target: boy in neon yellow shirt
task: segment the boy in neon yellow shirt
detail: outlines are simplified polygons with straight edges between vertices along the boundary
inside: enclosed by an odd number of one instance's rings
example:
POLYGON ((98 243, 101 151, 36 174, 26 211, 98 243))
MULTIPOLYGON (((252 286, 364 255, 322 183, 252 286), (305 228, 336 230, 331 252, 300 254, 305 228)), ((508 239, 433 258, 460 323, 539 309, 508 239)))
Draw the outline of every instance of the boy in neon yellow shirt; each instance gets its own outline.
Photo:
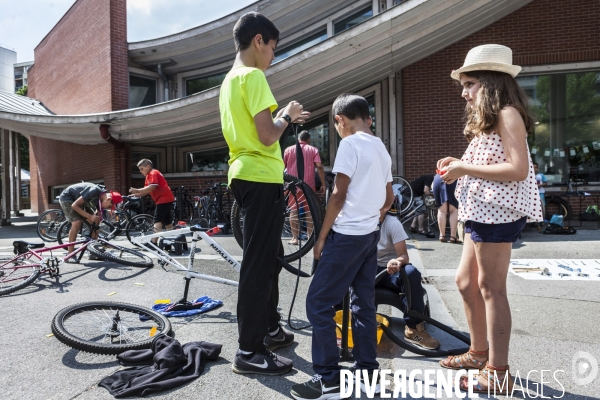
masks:
POLYGON ((245 215, 243 231, 244 251, 238 291, 237 316, 238 320, 239 348, 232 366, 233 372, 276 375, 288 372, 293 368, 292 360, 274 355, 271 350, 293 344, 293 333, 284 330, 279 324, 280 318, 277 308, 279 294, 278 279, 281 268, 276 259, 281 251, 281 235, 284 219, 283 172, 284 166, 278 141, 286 128, 292 121, 302 123, 309 115, 298 102, 292 101, 273 118, 272 113, 278 107, 264 74, 273 60, 279 32, 272 22, 259 13, 251 12, 241 17, 234 27, 233 34, 237 52, 234 64, 222 83, 219 104, 223 133, 230 150, 228 181, 235 198, 245 215))

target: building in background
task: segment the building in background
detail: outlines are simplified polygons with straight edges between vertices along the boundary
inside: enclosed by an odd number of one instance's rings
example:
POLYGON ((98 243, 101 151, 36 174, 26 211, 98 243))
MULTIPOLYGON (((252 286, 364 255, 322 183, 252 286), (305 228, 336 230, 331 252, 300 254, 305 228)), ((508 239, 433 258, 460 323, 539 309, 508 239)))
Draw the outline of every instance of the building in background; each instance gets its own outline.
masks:
POLYGON ((553 182, 564 182, 572 177, 593 182, 600 172, 600 5, 597 0, 403 0, 296 0, 260 0, 237 12, 201 26, 161 38, 128 44, 125 0, 78 0, 35 49, 35 63, 29 70, 29 96, 41 102, 26 106, 32 113, 19 114, 0 107, 0 127, 6 132, 20 132, 30 137, 31 199, 34 212, 54 206, 54 193, 79 180, 101 180, 109 188, 124 191, 143 179, 135 167, 136 160, 149 157, 173 185, 198 186, 197 181, 226 179, 228 150, 221 132, 218 105, 219 86, 236 57, 231 30, 239 17, 249 11, 260 11, 282 30, 274 64, 265 74, 280 106, 297 99, 313 114, 303 128, 310 131, 312 144, 318 146, 326 169, 332 167, 340 140, 332 126, 331 104, 338 94, 351 91, 367 97, 374 122, 372 130, 382 139, 392 157, 393 173, 410 179, 435 170, 435 160, 448 155, 460 157, 467 145, 462 135, 464 102, 449 72, 461 66, 469 48, 490 42, 512 47, 515 63, 524 67, 518 79, 529 95, 538 121, 535 132, 529 139, 532 155, 553 182))
POLYGON ((33 60, 29 62, 15 63, 14 66, 14 93, 21 88, 28 85, 27 72, 33 64, 33 60))
POLYGON ((17 60, 17 53, 13 49, 0 45, 0 91, 14 93, 14 65, 17 60))

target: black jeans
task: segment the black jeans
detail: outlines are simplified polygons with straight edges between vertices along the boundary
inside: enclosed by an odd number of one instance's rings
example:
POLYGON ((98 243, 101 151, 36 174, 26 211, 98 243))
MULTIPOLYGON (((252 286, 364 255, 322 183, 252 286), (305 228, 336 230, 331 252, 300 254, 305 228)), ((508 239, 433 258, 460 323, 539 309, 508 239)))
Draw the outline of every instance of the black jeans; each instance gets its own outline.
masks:
POLYGON ((244 351, 254 352, 264 349, 264 337, 270 331, 277 329, 281 318, 277 309, 279 298, 278 278, 282 267, 277 261, 278 255, 283 258, 283 248, 280 243, 284 220, 284 200, 282 184, 262 183, 233 179, 230 186, 236 201, 244 214, 243 237, 243 258, 241 265, 237 309, 239 348, 244 351))

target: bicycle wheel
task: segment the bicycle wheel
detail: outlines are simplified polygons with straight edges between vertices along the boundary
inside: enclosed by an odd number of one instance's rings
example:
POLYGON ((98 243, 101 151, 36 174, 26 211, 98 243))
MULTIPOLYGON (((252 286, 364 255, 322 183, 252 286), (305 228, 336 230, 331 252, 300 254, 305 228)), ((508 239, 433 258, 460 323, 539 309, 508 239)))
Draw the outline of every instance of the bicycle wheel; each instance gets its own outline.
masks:
POLYGON ((397 201, 399 205, 399 217, 403 215, 410 210, 413 204, 414 200, 414 195, 411 186, 407 180, 400 176, 393 176, 392 185, 393 190, 397 201))
POLYGON ((89 245, 88 244, 87 250, 92 254, 106 261, 114 262, 118 264, 135 267, 148 268, 153 266, 153 262, 151 258, 146 255, 134 250, 115 245, 105 241, 95 241, 89 245))
POLYGON ((102 222, 99 227, 100 231, 105 237, 112 233, 112 231, 116 228, 118 231, 116 235, 121 236, 125 235, 125 230, 130 218, 128 214, 122 211, 118 211, 112 212, 105 210, 102 222), (105 222, 109 222, 109 224, 103 223, 105 222))
POLYGON ((218 210, 216 204, 209 204, 207 211, 208 227, 211 228, 215 227, 218 223, 218 210))
POLYGON ((9 294, 28 286, 36 280, 40 274, 40 264, 33 262, 29 259, 30 254, 24 254, 18 257, 2 256, 0 260, 0 296, 9 294))
MULTIPOLYGON (((324 216, 324 212, 323 207, 314 191, 307 185, 296 178, 286 174, 284 177, 284 194, 286 207, 285 214, 284 227, 282 233, 282 243, 284 250, 284 260, 289 263, 300 258, 308 252, 314 246, 314 238, 318 237, 324 216), (289 243, 294 236, 300 239, 297 244, 289 243)), ((236 201, 232 204, 231 219, 231 225, 234 236, 238 244, 243 248, 243 226, 244 216, 242 211, 236 201)))
POLYGON ((563 216, 563 220, 570 219, 572 214, 572 210, 569 202, 558 196, 553 195, 546 199, 546 214, 545 218, 549 221, 553 215, 557 214, 563 216))
POLYGON ((134 237, 145 236, 154 233, 154 221, 153 216, 145 214, 140 214, 130 219, 125 229, 127 239, 133 244, 132 240, 134 237))
POLYGON ((72 305, 58 312, 52 322, 52 331, 58 340, 67 345, 81 351, 99 354, 118 354, 127 350, 136 350, 150 348, 155 335, 163 334, 168 335, 171 331, 171 325, 168 319, 155 311, 139 306, 125 303, 109 302, 89 302, 72 305))
POLYGON ((65 216, 62 210, 54 209, 44 211, 38 218, 37 223, 37 233, 40 238, 44 241, 57 241, 57 236, 58 230, 61 223, 66 220, 65 216))
MULTIPOLYGON (((69 234, 71 227, 71 222, 65 220, 60 226, 58 230, 57 236, 57 240, 59 244, 64 244, 69 242, 69 234)), ((83 221, 82 226, 76 238, 76 242, 77 241, 83 240, 84 237, 89 237, 91 234, 91 226, 87 221, 83 221)))

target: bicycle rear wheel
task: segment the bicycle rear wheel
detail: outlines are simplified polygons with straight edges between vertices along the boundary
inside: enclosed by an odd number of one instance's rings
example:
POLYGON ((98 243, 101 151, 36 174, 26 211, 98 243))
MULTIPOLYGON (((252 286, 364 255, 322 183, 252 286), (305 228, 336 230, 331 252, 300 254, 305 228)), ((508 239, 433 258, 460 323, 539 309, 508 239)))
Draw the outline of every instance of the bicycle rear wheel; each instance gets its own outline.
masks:
MULTIPOLYGON (((57 233, 57 240, 59 244, 64 244, 69 242, 69 233, 71 229, 71 222, 65 220, 60 226, 57 233)), ((84 237, 89 237, 91 234, 91 226, 87 221, 83 221, 82 226, 78 234, 77 233, 76 241, 83 240, 84 237)))
POLYGON ((40 238, 45 241, 57 241, 57 234, 61 223, 66 220, 66 218, 62 210, 57 209, 45 210, 38 218, 37 223, 37 233, 40 238))
POLYGON ((400 176, 393 176, 392 186, 396 200, 399 213, 398 214, 399 218, 410 210, 414 202, 414 195, 411 186, 407 180, 400 176))
POLYGON ((132 243, 132 239, 136 237, 149 235, 154 233, 154 220, 153 216, 145 214, 140 214, 130 219, 125 229, 127 239, 132 243))
POLYGON ((87 250, 92 254, 104 260, 123 265, 144 268, 148 268, 154 266, 152 259, 146 255, 134 250, 115 245, 111 243, 102 240, 100 241, 95 241, 87 246, 87 250))
MULTIPOLYGON (((314 246, 314 240, 319 234, 324 216, 323 206, 314 192, 308 185, 297 178, 286 174, 284 178, 284 200, 286 204, 284 226, 282 233, 282 245, 284 249, 284 260, 289 263, 300 258, 308 252, 314 246), (297 244, 290 243, 294 236, 299 239, 297 244)), ((238 204, 234 202, 232 206, 231 217, 231 225, 234 236, 238 244, 243 248, 243 227, 244 215, 238 204)))
POLYGON ((30 254, 24 254, 18 257, 2 256, 0 262, 0 296, 9 294, 19 290, 29 285, 35 281, 40 274, 40 264, 30 261, 30 254))
POLYGON ((168 319, 162 315, 152 310, 132 304, 112 302, 88 302, 70 306, 60 311, 54 318, 52 322, 52 331, 58 340, 69 346, 82 351, 99 354, 118 354, 127 350, 136 350, 150 348, 155 335, 164 334, 168 335, 171 331, 171 325, 168 319))

